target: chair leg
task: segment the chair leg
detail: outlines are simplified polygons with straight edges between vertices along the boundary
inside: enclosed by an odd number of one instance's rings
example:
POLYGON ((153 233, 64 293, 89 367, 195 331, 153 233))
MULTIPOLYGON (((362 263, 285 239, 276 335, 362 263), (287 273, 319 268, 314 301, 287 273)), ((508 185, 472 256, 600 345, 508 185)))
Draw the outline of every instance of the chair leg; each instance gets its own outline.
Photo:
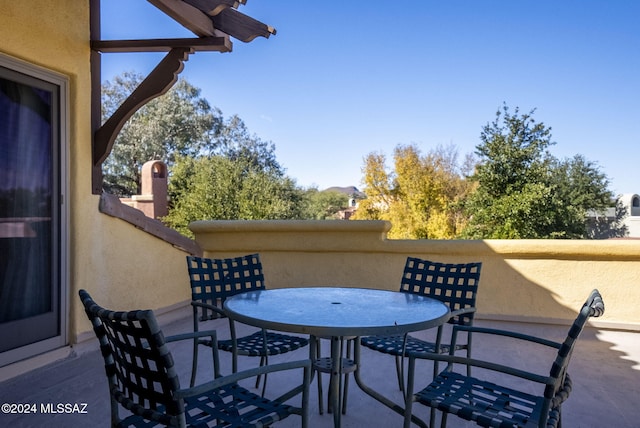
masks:
MULTIPOLYGON (((415 371, 415 359, 409 358, 408 374, 407 379, 407 384, 405 389, 403 390, 405 407, 404 422, 403 428, 410 428, 412 412, 413 398, 414 375, 415 371)), ((430 428, 434 425, 430 424, 430 428)))
POLYGON ((333 389, 333 378, 330 374, 330 379, 328 388, 327 399, 327 413, 332 414, 334 410, 332 404, 332 395, 331 393, 333 389))
POLYGON ((193 353, 192 370, 190 382, 190 387, 193 387, 195 384, 197 370, 198 360, 198 349, 199 345, 198 340, 197 338, 194 338, 193 349, 193 353))
MULTIPOLYGON (((471 358, 472 338, 472 334, 471 332, 467 332, 467 337, 466 352, 467 358, 471 358)), ((471 365, 467 365, 467 376, 471 378, 471 365)))
POLYGON ((396 355, 395 360, 398 384, 400 392, 405 390, 404 385, 404 375, 402 371, 402 363, 401 358, 403 357, 397 356, 396 355))
MULTIPOLYGON (((319 414, 323 414, 324 412, 323 393, 321 372, 318 371, 316 374, 317 376, 318 398, 319 414)), ((320 359, 321 355, 320 345, 321 346, 320 338, 316 338, 316 359, 320 359)))
POLYGON ((235 349, 232 353, 232 373, 237 373, 238 369, 238 364, 237 359, 238 357, 236 352, 235 349))
MULTIPOLYGON (((441 428, 446 428, 447 418, 448 414, 445 412, 440 412, 441 414, 441 428)), ((435 419, 435 409, 431 409, 434 413, 434 421, 435 419)))
MULTIPOLYGON (((263 379, 263 383, 261 395, 264 398, 266 390, 267 380, 267 373, 265 373, 263 379)), ((268 364, 268 356, 262 356, 261 358, 260 365, 261 367, 268 364)), ((261 376, 257 376, 256 381, 256 388, 258 388, 261 376)))
MULTIPOLYGON (((238 369, 238 357, 236 352, 232 352, 232 373, 237 373, 238 369)), ((263 398, 266 391, 267 374, 264 374, 262 391, 261 395, 263 398)), ((264 366, 264 365, 268 364, 268 356, 261 356, 260 361, 260 366, 264 366)), ((260 381, 261 375, 256 377, 255 389, 259 388, 260 381)))
MULTIPOLYGON (((346 414, 347 404, 348 391, 349 377, 348 373, 345 373, 344 376, 343 393, 342 414, 344 415, 346 414)), ((352 341, 351 340, 347 340, 347 345, 346 358, 349 359, 351 358, 351 350, 352 346, 351 345, 352 341)))
MULTIPOLYGON (((195 384, 198 361, 198 355, 199 341, 197 337, 194 337, 193 346, 192 375, 191 373, 190 385, 192 388, 195 384)), ((198 313, 198 309, 193 305, 193 330, 195 334, 199 329, 198 313)))
POLYGON ((323 390, 322 385, 321 376, 320 372, 317 373, 318 391, 318 397, 319 413, 321 416, 324 412, 323 390))
MULTIPOLYGON (((261 375, 258 375, 256 378, 255 388, 257 389, 259 387, 261 375)), ((260 357, 260 366, 261 368, 264 364, 264 356, 260 357)))

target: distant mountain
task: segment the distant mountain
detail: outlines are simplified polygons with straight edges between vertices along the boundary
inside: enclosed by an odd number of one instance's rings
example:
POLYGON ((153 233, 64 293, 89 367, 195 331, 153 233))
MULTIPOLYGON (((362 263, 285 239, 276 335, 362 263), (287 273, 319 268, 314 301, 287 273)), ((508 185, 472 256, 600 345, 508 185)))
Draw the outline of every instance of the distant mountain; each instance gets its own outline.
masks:
POLYGON ((343 193, 354 197, 358 199, 362 199, 366 198, 366 195, 362 192, 361 192, 354 186, 342 187, 334 186, 323 190, 326 191, 331 191, 343 193))

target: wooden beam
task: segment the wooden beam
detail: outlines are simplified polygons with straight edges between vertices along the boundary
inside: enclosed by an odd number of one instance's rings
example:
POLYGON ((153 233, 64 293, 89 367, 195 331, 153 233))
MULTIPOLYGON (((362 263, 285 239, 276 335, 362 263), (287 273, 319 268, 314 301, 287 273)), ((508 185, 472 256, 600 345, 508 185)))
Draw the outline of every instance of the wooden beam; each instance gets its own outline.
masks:
POLYGON ((110 153, 116 138, 125 123, 136 111, 150 100, 167 92, 177 80, 177 76, 182 70, 191 50, 187 48, 173 48, 165 57, 131 94, 118 108, 113 114, 94 134, 93 155, 93 162, 94 168, 101 165, 110 153))
POLYGON ((244 42, 249 42, 260 35, 267 38, 271 35, 276 35, 276 29, 252 18, 239 12, 234 9, 226 8, 217 15, 210 17, 215 27, 225 33, 244 42))
POLYGON ((117 40, 112 40, 108 41, 102 40, 95 40, 91 42, 91 49, 104 53, 125 52, 167 52, 175 48, 190 48, 196 51, 207 51, 230 52, 232 49, 232 44, 228 36, 220 37, 208 37, 181 39, 117 40))
POLYGON ((216 35, 214 26, 208 15, 181 0, 148 0, 148 1, 195 34, 200 37, 212 36, 216 35))
POLYGON ((213 16, 219 14, 223 10, 230 7, 236 9, 239 7, 240 2, 235 0, 184 0, 184 2, 189 4, 194 7, 209 15, 213 16))
MULTIPOLYGON (((101 53, 92 50, 90 56, 91 78, 91 134, 94 135, 101 125, 101 114, 102 110, 101 99, 101 53)), ((101 31, 100 0, 90 0, 90 36, 91 40, 99 40, 101 37, 101 31)), ((102 193, 103 176, 101 164, 96 165, 92 163, 91 178, 91 182, 92 194, 98 194, 102 193)), ((91 149, 95 152, 94 140, 92 138, 91 145, 91 149)))
POLYGON ((228 0, 147 0, 199 37, 212 36, 216 35, 216 29, 244 42, 249 42, 259 36, 268 37, 276 32, 274 28, 241 13, 227 4, 236 2, 228 0), (215 10, 214 15, 208 13, 215 10))

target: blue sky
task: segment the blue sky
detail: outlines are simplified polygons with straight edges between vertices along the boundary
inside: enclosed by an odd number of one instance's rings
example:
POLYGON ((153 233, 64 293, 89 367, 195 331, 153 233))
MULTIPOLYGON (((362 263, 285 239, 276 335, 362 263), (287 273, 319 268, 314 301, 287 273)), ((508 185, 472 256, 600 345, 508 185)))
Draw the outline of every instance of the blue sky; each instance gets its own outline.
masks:
MULTIPOLYGON (((181 76, 202 90, 202 95, 226 117, 236 114, 244 120, 251 133, 276 144, 277 160, 302 187, 361 186, 363 159, 370 152, 385 153, 391 166, 392 150, 399 144, 416 144, 424 153, 439 145, 455 145, 461 156, 474 151, 483 127, 492 120, 503 103, 524 113, 536 108, 534 119, 552 128, 552 154, 562 159, 579 153, 598 164, 609 179, 614 193, 640 193, 640 0, 476 0, 338 1, 248 0, 240 11, 276 28, 277 34, 268 39, 258 38, 247 44, 233 39, 233 53, 202 52, 191 55, 181 76)), ((192 37, 190 33, 144 0, 102 0, 102 39, 169 37, 192 37)), ((127 54, 103 54, 103 81, 125 71, 149 72, 163 55, 131 53, 127 54)))

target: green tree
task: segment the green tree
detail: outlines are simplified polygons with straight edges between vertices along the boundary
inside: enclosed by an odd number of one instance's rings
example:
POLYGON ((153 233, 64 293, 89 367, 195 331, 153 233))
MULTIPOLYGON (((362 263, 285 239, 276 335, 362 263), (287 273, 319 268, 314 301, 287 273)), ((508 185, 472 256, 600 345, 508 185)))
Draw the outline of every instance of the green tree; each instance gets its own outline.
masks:
POLYGON ((388 237, 410 239, 450 239, 456 236, 464 224, 464 218, 460 215, 459 200, 469 192, 469 187, 457 158, 457 150, 453 147, 438 147, 424 156, 415 145, 401 146, 394 148, 394 169, 391 173, 386 171, 384 155, 373 153, 367 157, 363 168, 366 199, 361 202, 353 219, 380 219, 389 221, 393 224, 388 237))
POLYGON ((512 115, 506 105, 496 113, 496 119, 484 127, 481 136, 481 144, 476 147, 480 162, 473 177, 477 184, 477 189, 464 203, 469 222, 463 233, 463 237, 479 239, 484 238, 514 239, 535 238, 587 238, 586 218, 588 210, 604 211, 614 197, 608 189, 608 180, 595 164, 578 155, 569 160, 558 160, 549 153, 548 148, 554 144, 551 140, 551 129, 533 119, 534 111, 520 115, 517 107, 512 115))
POLYGON ((362 169, 364 176, 362 181, 364 185, 364 193, 368 196, 360 202, 358 209, 352 219, 357 220, 381 220, 385 219, 387 213, 395 198, 392 192, 392 183, 393 177, 392 173, 387 171, 386 162, 386 158, 385 154, 372 152, 364 158, 364 165, 362 169))
MULTIPOLYGON (((140 174, 142 165, 149 160, 163 160, 171 168, 177 156, 196 156, 204 151, 212 152, 217 144, 215 136, 222 131, 223 119, 220 111, 211 107, 207 101, 200 96, 200 90, 183 79, 179 80, 165 95, 152 100, 136 112, 124 125, 116 140, 111 153, 103 164, 104 191, 121 196, 127 196, 139 193, 141 184, 140 174)), ((139 84, 142 80, 142 76, 131 72, 127 72, 114 78, 113 82, 106 81, 102 88, 103 97, 102 102, 103 120, 107 119, 139 84)))
POLYGON ((223 220, 240 219, 247 220, 270 219, 300 219, 303 205, 302 191, 296 186, 294 180, 273 171, 258 168, 247 158, 233 159, 218 155, 196 157, 178 157, 173 169, 169 189, 173 205, 168 214, 162 221, 186 236, 192 237, 192 233, 188 228, 189 223, 196 220, 223 220))
POLYGON ((628 236, 629 233, 628 228, 624 221, 629 213, 626 207, 619 198, 618 198, 610 209, 614 214, 610 217, 606 215, 600 215, 597 213, 589 218, 588 225, 588 238, 593 239, 605 239, 618 238, 628 236))
POLYGON ((237 160, 241 160, 258 169, 271 172, 277 175, 284 175, 284 170, 277 161, 275 151, 275 147, 274 143, 261 140, 258 136, 250 133, 242 119, 235 115, 225 120, 216 136, 216 144, 212 145, 209 154, 218 154, 233 161, 237 160))
POLYGON ((343 193, 336 191, 320 191, 316 188, 311 188, 304 191, 305 205, 305 211, 301 214, 304 219, 326 220, 337 219, 338 212, 346 208, 349 202, 349 196, 343 193))
POLYGON ((168 215, 163 219, 165 223, 187 236, 192 236, 187 224, 196 220, 222 220, 241 219, 245 220, 278 219, 305 219, 307 203, 303 190, 297 186, 294 180, 286 176, 283 169, 276 159, 274 143, 264 141, 249 132, 243 121, 238 116, 233 116, 229 119, 224 121, 215 137, 215 143, 207 146, 196 156, 180 156, 171 170, 169 185, 169 195, 171 204, 168 215))

